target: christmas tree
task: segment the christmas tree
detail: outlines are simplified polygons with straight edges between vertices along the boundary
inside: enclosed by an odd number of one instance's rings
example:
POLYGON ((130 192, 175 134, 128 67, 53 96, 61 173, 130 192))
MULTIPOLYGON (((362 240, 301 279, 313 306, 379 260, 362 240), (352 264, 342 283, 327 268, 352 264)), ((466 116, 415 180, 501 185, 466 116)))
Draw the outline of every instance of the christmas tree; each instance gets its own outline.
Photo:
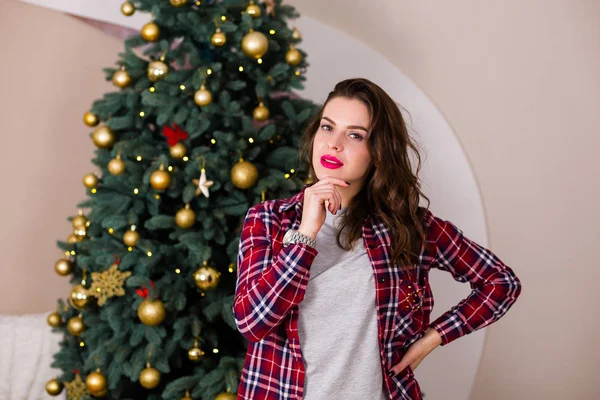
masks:
POLYGON ((307 167, 300 162, 298 153, 300 134, 318 106, 293 94, 290 90, 303 88, 306 54, 294 47, 301 41, 300 32, 287 21, 299 16, 293 8, 275 0, 260 3, 236 0, 138 0, 123 3, 121 13, 147 12, 149 22, 135 35, 127 39, 114 68, 105 68, 106 77, 117 88, 94 102, 83 118, 96 149, 93 162, 99 170, 82 177, 88 195, 78 206, 79 214, 68 218, 75 231, 57 246, 66 254, 54 264, 57 274, 70 278, 73 287, 67 301, 59 300, 57 311, 50 314, 47 322, 64 336, 52 365, 63 373, 47 382, 47 392, 56 396, 65 388, 69 399, 101 398, 114 399, 234 399, 248 344, 238 332, 231 312, 236 280, 236 261, 242 222, 250 206, 266 199, 291 196, 309 182, 307 167))

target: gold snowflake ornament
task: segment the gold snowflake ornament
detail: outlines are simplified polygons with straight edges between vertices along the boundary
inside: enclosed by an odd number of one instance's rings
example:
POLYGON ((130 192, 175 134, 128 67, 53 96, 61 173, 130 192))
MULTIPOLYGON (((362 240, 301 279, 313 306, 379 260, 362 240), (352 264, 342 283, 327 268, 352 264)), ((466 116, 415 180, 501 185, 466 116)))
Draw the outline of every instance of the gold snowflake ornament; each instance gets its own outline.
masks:
POLYGON ((108 298, 115 296, 122 296, 126 293, 123 288, 125 280, 131 275, 131 271, 121 272, 118 268, 118 264, 112 264, 109 269, 101 272, 92 272, 92 279, 93 282, 88 292, 89 295, 97 297, 99 306, 103 306, 108 298))
POLYGON ((79 374, 76 374, 76 378, 73 381, 64 383, 67 393, 67 400, 80 400, 84 397, 89 395, 85 382, 83 382, 79 374))

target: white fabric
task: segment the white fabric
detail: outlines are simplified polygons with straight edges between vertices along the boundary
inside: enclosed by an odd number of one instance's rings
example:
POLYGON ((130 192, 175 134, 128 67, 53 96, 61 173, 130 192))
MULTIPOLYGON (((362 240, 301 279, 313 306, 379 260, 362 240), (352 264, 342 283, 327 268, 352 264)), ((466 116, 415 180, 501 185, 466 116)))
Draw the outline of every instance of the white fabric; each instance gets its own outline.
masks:
POLYGON ((60 334, 54 334, 51 327, 46 323, 47 314, 11 315, 0 315, 0 400, 24 400, 65 399, 65 390, 58 396, 53 397, 46 393, 45 386, 47 381, 59 375, 60 371, 49 366, 53 361, 53 354, 59 350, 60 334))

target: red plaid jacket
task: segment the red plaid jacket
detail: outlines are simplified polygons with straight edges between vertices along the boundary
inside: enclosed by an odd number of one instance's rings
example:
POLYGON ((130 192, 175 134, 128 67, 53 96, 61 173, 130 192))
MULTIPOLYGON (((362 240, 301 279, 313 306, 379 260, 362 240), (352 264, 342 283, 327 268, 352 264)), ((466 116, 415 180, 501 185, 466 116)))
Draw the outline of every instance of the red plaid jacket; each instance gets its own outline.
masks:
MULTIPOLYGON (((398 363, 410 345, 424 335, 429 326, 440 334, 443 346, 460 337, 490 324, 504 315, 515 302, 521 291, 521 284, 514 272, 489 250, 468 239, 454 224, 436 217, 428 210, 424 217, 427 236, 419 257, 419 265, 414 265, 413 279, 389 263, 390 251, 390 235, 382 221, 374 217, 366 218, 362 231, 363 241, 374 272, 380 356, 385 386, 391 399, 422 399, 421 391, 410 366, 396 376, 388 377, 387 372, 398 363), (429 319, 434 303, 428 277, 429 268, 437 268, 450 272, 456 281, 471 283, 472 293, 430 324, 429 319)), ((303 299, 309 278, 311 264, 318 252, 305 244, 282 245, 283 236, 289 228, 298 229, 301 220, 304 190, 290 198, 265 201, 250 208, 244 221, 239 244, 237 282, 233 307, 234 316, 238 330, 249 342, 238 390, 237 398, 250 400, 303 399, 305 373, 297 328, 298 316, 298 305, 303 299)))

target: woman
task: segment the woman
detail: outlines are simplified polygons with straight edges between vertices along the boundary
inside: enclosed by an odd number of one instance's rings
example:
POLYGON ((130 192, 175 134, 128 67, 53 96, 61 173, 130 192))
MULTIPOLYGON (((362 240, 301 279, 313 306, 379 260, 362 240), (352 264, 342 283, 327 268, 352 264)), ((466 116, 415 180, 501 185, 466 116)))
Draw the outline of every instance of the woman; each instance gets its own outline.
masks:
POLYGON ((269 200, 251 207, 245 219, 240 239, 237 283, 233 311, 238 330, 250 341, 238 391, 238 399, 358 399, 422 399, 421 391, 412 371, 437 347, 490 324, 506 313, 520 294, 521 284, 514 272, 489 250, 470 240, 452 223, 437 217, 419 204, 420 197, 430 201, 421 191, 418 176, 421 161, 415 145, 408 134, 401 112, 393 101, 380 87, 365 79, 348 79, 337 84, 318 115, 310 122, 305 132, 301 151, 317 181, 290 198, 269 200), (430 324, 429 317, 434 303, 428 275, 430 267, 450 272, 456 281, 471 283, 472 293, 430 324), (418 165, 415 173, 410 169, 409 149, 415 152, 418 165))

